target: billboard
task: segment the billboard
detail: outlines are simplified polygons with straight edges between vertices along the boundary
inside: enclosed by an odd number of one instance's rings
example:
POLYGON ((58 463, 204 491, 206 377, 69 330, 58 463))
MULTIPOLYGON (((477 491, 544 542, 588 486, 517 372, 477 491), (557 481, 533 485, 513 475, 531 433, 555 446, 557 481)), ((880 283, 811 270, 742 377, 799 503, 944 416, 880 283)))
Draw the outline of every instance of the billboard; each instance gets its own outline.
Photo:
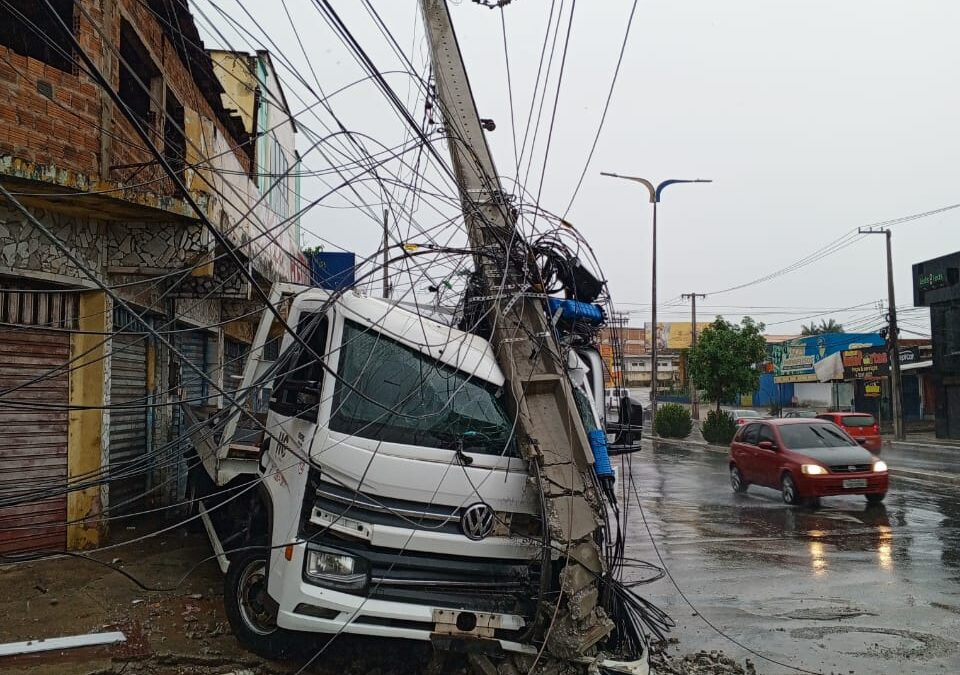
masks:
POLYGON ((885 342, 878 333, 834 333, 806 337, 767 346, 768 356, 776 383, 805 382, 815 382, 819 381, 815 365, 827 357, 844 351, 883 346, 885 342))
POLYGON ((865 349, 847 350, 842 351, 842 359, 844 380, 863 379, 885 377, 889 375, 890 369, 889 353, 886 347, 874 347, 865 349))
MULTIPOLYGON (((692 343, 692 330, 693 324, 689 322, 672 322, 658 323, 656 333, 658 350, 665 349, 688 349, 692 343)), ((698 336, 711 322, 697 322, 697 328, 698 336)), ((653 335, 652 323, 646 322, 645 326, 646 336, 653 335)), ((647 350, 652 346, 648 342, 647 350)))

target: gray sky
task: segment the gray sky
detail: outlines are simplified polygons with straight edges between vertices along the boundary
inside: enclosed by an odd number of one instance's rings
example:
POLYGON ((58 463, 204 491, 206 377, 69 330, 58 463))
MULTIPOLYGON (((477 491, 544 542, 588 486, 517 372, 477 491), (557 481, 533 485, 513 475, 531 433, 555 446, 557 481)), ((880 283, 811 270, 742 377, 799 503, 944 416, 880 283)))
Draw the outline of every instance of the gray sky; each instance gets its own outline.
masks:
MULTIPOLYGON (((687 320, 690 308, 676 299, 682 292, 717 292, 784 268, 859 226, 960 203, 953 170, 960 155, 960 89, 955 85, 960 59, 960 4, 936 0, 867 0, 689 1, 641 0, 614 98, 590 171, 568 217, 594 245, 618 305, 634 311, 632 325, 650 319, 650 210, 642 186, 600 177, 601 169, 653 179, 710 177, 714 184, 669 187, 660 206, 659 293, 662 320, 687 320)), ((883 237, 872 235, 791 274, 700 301, 700 319, 748 314, 766 322, 770 333, 796 332, 803 318, 834 308, 857 306, 851 311, 824 314, 856 328, 877 329, 881 318, 875 302, 886 297, 883 237)), ((563 214, 584 163, 602 110, 631 4, 630 0, 581 1, 577 4, 540 204, 550 211, 563 214)), ((498 130, 488 135, 500 174, 516 173, 500 13, 465 0, 450 4, 481 116, 496 119, 498 130)), ((905 329, 928 332, 927 311, 913 311, 910 264, 960 249, 960 209, 894 226, 895 283, 905 329)), ((540 0, 515 0, 505 8, 515 116, 520 133, 527 116, 550 4, 540 0)), ((217 7, 265 42, 264 30, 305 79, 315 84, 280 2, 244 3, 260 27, 244 15, 237 0, 197 0, 195 7, 223 32, 233 48, 250 48, 217 7)), ((364 75, 309 0, 286 0, 318 80, 327 94, 364 75)), ((364 83, 330 99, 343 123, 392 146, 409 140, 404 127, 372 84, 364 83)), ((316 208, 303 220, 307 230, 366 257, 379 247, 379 229, 373 218, 351 209, 316 208)), ((373 4, 418 69, 426 62, 423 32, 414 0, 373 0, 373 4)), ((399 61, 359 0, 338 0, 332 4, 382 71, 399 68, 399 61)), ((569 8, 567 0, 528 190, 536 194, 569 8)), ((424 109, 404 75, 387 75, 418 120, 424 109)), ((292 109, 316 99, 282 70, 292 109)), ((422 205, 416 216, 425 227, 441 222, 441 216, 422 205)), ((304 180, 303 195, 313 198, 324 190, 318 180, 304 180)), ((197 16, 208 46, 220 45, 203 16, 197 16)), ((305 160, 309 169, 324 169, 325 161, 313 152, 305 160)), ((320 131, 320 121, 306 114, 300 121, 320 131)), ((335 197, 324 201, 329 207, 349 205, 335 197)))

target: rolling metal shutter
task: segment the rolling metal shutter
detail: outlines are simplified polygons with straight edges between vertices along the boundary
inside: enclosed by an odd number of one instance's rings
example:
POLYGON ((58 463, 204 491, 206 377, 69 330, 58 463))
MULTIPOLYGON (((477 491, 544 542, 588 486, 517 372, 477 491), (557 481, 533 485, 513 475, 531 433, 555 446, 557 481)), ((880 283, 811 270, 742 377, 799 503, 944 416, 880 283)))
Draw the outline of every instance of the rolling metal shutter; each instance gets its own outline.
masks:
MULTIPOLYGON (((208 375, 210 371, 208 364, 207 332, 198 329, 181 333, 178 348, 181 354, 182 361, 187 361, 208 375)), ((182 398, 186 400, 193 406, 203 406, 208 392, 208 386, 206 380, 192 367, 181 361, 180 370, 181 374, 182 398)))
POLYGON ((147 429, 148 420, 147 395, 147 340, 145 334, 117 333, 112 338, 110 402, 110 437, 109 454, 110 470, 109 507, 110 515, 115 516, 135 512, 142 504, 144 493, 148 486, 151 467, 148 456, 147 429))
MULTIPOLYGON (((224 381, 223 388, 225 391, 234 392, 240 387, 247 354, 249 350, 249 346, 239 342, 229 339, 225 339, 224 372, 224 381)), ((224 405, 229 405, 225 400, 224 405)))
MULTIPOLYGON (((215 366, 208 362, 209 353, 208 342, 216 339, 207 332, 201 329, 182 330, 188 327, 179 323, 181 331, 175 343, 179 354, 174 357, 179 363, 180 385, 180 398, 192 406, 202 406, 206 404, 206 398, 210 392, 207 382, 195 369, 185 362, 191 363, 209 376, 215 366)), ((179 406, 174 408, 174 428, 178 436, 177 449, 179 459, 176 465, 177 482, 176 495, 177 499, 183 499, 186 494, 188 467, 183 457, 190 451, 192 445, 186 420, 179 406)))
POLYGON ((69 333, 48 331, 38 328, 17 328, 1 327, 0 332, 0 451, 0 505, 0 528, 0 552, 45 548, 62 549, 66 544, 66 496, 68 429, 69 376, 65 368, 49 377, 51 372, 67 363, 70 357, 69 333), (35 380, 39 381, 7 394, 9 390, 35 380))

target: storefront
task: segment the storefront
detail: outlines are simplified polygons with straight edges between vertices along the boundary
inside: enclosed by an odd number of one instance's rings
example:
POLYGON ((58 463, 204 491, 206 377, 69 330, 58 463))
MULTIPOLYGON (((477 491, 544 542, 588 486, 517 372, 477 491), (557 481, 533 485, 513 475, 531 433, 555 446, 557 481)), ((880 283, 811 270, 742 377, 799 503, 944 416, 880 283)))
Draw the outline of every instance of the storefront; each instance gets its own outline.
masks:
POLYGON ((914 306, 930 306, 931 332, 933 350, 932 367, 929 373, 934 402, 935 427, 937 438, 960 439, 960 251, 953 254, 915 264, 913 268, 914 306))
POLYGON ((775 383, 782 386, 793 385, 792 397, 784 400, 784 405, 794 405, 807 408, 827 410, 856 410, 857 386, 854 381, 844 381, 841 352, 858 349, 881 347, 885 344, 882 337, 875 333, 833 333, 800 338, 768 346, 769 361, 775 383), (835 367, 835 372, 825 373, 825 367, 835 367))

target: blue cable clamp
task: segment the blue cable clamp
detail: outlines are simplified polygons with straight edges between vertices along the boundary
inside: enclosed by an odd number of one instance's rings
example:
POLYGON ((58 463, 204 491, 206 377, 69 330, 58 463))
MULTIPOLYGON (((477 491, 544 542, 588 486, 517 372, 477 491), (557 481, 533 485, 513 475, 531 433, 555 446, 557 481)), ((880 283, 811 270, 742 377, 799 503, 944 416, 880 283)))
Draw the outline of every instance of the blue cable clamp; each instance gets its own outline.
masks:
POLYGON ((594 468, 596 475, 600 478, 613 478, 615 475, 610 460, 607 447, 607 443, 606 432, 600 429, 595 429, 588 432, 588 438, 594 457, 594 468))

